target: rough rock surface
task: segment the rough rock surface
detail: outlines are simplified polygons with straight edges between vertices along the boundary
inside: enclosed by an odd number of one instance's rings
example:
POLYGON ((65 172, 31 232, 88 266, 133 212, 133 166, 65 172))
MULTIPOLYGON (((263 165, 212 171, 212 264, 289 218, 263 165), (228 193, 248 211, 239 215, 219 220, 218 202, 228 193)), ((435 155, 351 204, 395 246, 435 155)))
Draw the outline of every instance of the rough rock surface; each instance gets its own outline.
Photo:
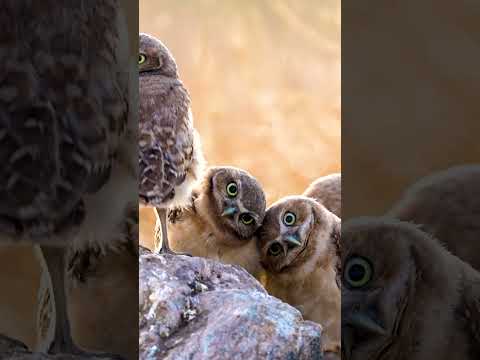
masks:
POLYGON ((244 270, 239 267, 223 264, 207 259, 192 257, 153 254, 145 249, 141 249, 139 277, 140 284, 139 305, 139 330, 140 360, 160 359, 165 360, 222 360, 226 359, 309 360, 323 359, 321 348, 321 327, 317 324, 303 320, 299 311, 273 297, 269 296, 260 284, 244 270))
POLYGON ((0 335, 0 359, 5 360, 87 360, 118 360, 122 358, 116 356, 112 357, 109 357, 105 355, 99 356, 71 355, 67 354, 49 355, 41 353, 33 353, 28 350, 26 345, 25 345, 19 341, 9 338, 3 335, 0 335))

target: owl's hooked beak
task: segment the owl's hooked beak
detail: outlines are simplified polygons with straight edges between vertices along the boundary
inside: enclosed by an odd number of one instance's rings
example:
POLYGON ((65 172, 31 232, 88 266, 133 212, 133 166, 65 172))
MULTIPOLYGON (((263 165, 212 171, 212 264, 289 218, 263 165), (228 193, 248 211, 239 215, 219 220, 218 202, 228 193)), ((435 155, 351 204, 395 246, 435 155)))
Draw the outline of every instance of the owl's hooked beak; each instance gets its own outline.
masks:
POLYGON ((350 326, 359 330, 367 332, 378 335, 386 335, 386 330, 379 324, 369 316, 361 311, 356 311, 351 314, 349 314, 345 320, 345 325, 350 326))
POLYGON ((298 247, 302 245, 301 241, 299 240, 297 235, 295 234, 289 234, 282 239, 289 244, 294 245, 292 246, 298 247))
POLYGON ((359 311, 355 311, 354 313, 343 316, 342 321, 342 358, 348 360, 352 358, 352 353, 356 343, 355 337, 357 333, 368 333, 382 336, 387 334, 386 330, 379 324, 369 316, 363 312, 359 311))
POLYGON ((232 216, 238 212, 238 208, 235 206, 229 206, 225 208, 222 213, 221 216, 226 217, 232 216))

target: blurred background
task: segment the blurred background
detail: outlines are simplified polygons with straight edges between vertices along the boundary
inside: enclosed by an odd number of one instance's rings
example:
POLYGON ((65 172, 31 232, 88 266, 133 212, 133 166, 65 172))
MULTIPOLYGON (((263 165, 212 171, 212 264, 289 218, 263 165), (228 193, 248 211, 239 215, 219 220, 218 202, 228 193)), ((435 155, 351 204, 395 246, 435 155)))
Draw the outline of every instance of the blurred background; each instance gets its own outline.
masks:
POLYGON ((426 1, 406 0, 393 4, 376 0, 344 2, 342 9, 342 177, 342 221, 358 216, 384 214, 407 188, 424 176, 462 164, 480 163, 480 150, 478 138, 480 131, 478 96, 480 89, 480 73, 476 70, 480 57, 478 22, 479 8, 467 0, 462 0, 453 8, 448 0, 426 1))
MULTIPOLYGON (((154 35, 163 41, 175 56, 181 77, 191 95, 195 126, 201 135, 205 154, 210 165, 233 165, 248 170, 263 184, 269 203, 285 195, 302 193, 311 181, 326 174, 341 171, 341 102, 340 97, 341 81, 340 0, 263 1, 167 0, 139 0, 139 31, 154 35)), ((140 208, 140 242, 146 246, 151 247, 155 217, 151 209, 140 208)))

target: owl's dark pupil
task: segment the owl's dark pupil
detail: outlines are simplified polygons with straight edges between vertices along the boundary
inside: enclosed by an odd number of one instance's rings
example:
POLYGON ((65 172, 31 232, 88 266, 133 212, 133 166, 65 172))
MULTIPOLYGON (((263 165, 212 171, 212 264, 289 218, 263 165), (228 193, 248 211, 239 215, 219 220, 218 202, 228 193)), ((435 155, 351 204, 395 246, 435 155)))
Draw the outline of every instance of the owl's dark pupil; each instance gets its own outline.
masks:
POLYGON ((248 214, 243 214, 242 216, 242 220, 243 222, 248 224, 249 223, 253 220, 252 216, 248 214))
POLYGON ((286 225, 293 225, 295 221, 295 218, 293 214, 287 214, 285 217, 285 218, 284 222, 285 220, 286 225))
POLYGON ((227 191, 228 195, 233 196, 235 196, 236 195, 238 190, 236 184, 232 183, 227 186, 227 191))
POLYGON ((356 282, 357 282, 361 281, 364 277, 366 273, 365 267, 359 264, 355 264, 351 266, 348 273, 351 280, 351 281, 356 282))
POLYGON ((272 245, 271 246, 269 250, 269 251, 272 255, 276 255, 280 254, 281 250, 282 250, 280 245, 276 243, 272 245))

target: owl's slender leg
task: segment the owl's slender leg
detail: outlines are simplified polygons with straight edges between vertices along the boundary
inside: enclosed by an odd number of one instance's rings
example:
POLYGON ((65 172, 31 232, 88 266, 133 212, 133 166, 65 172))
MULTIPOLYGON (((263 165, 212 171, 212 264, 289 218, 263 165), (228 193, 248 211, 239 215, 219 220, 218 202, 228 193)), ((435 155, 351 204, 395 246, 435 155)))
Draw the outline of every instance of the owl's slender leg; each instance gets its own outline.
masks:
POLYGON ((157 235, 155 238, 155 242, 154 249, 155 253, 156 253, 191 256, 190 254, 184 253, 177 253, 172 250, 169 245, 168 237, 167 224, 167 213, 168 209, 163 208, 159 208, 155 207, 155 213, 157 218, 160 222, 161 226, 161 247, 159 244, 159 238, 157 235))
POLYGON ((41 249, 46 262, 51 281, 55 308, 55 334, 54 341, 50 349, 50 352, 55 353, 71 353, 74 345, 71 336, 67 310, 65 287, 65 249, 62 247, 52 247, 42 246, 41 249))
POLYGON ((86 357, 103 357, 111 359, 124 359, 119 356, 111 354, 95 354, 84 351, 75 345, 71 335, 70 323, 68 318, 65 275, 65 257, 66 249, 63 247, 57 247, 41 246, 41 250, 47 266, 51 281, 53 296, 55 311, 55 333, 54 340, 49 350, 49 353, 56 354, 70 354, 83 355, 86 357))

